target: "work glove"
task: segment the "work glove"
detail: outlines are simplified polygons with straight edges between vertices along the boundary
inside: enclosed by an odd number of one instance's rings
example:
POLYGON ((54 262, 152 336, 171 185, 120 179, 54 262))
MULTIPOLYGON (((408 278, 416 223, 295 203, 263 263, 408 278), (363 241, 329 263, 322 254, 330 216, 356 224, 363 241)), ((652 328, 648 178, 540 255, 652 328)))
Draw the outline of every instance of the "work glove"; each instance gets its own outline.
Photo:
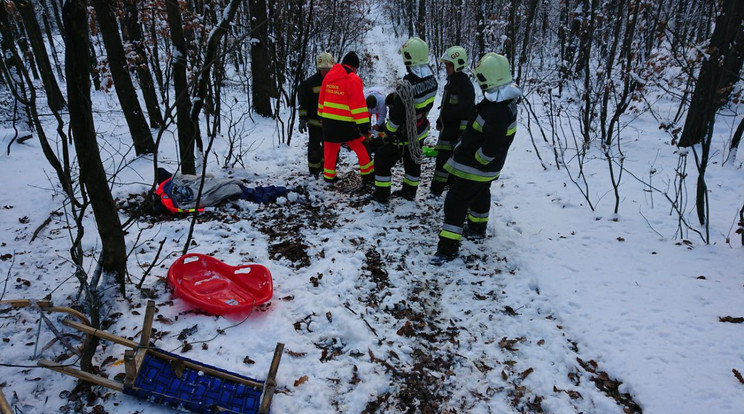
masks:
POLYGON ((307 131, 307 120, 305 119, 300 119, 299 122, 298 129, 300 133, 303 133, 307 131))

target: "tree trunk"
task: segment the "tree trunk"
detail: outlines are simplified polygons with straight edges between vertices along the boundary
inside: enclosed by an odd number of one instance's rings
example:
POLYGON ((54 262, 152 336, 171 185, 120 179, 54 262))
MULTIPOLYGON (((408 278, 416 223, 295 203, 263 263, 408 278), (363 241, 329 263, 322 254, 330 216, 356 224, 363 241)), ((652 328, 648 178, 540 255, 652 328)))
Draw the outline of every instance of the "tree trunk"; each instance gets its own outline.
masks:
POLYGON ((51 51, 51 55, 54 61, 57 74, 60 79, 64 80, 64 76, 62 68, 58 59, 57 51, 55 45, 52 28, 48 15, 48 10, 44 7, 42 14, 42 21, 43 21, 47 38, 51 51))
POLYGON ((59 8, 56 0, 44 0, 45 4, 48 9, 48 4, 51 4, 53 13, 54 15, 56 24, 59 31, 61 34, 64 30, 63 23, 60 14, 59 8))
POLYGON ((65 39, 66 45, 65 62, 69 107, 70 127, 79 163, 81 181, 91 203, 102 244, 102 256, 100 264, 104 273, 113 276, 118 283, 123 294, 126 269, 126 249, 123 232, 116 205, 110 191, 105 170, 100 157, 91 110, 89 65, 79 58, 89 54, 88 15, 86 0, 72 0, 67 3, 63 12, 65 20, 66 35, 65 39))
POLYGON ((93 0, 93 5, 96 11, 99 29, 103 39, 108 58, 109 67, 114 83, 116 92, 133 140, 136 154, 139 155, 152 153, 155 147, 151 132, 147 124, 128 70, 125 54, 116 19, 110 4, 107 0, 93 0))
POLYGON ((426 0, 419 0, 418 7, 418 13, 417 17, 416 26, 417 36, 421 38, 422 40, 426 40, 426 0))
POLYGON ((251 68, 253 76, 252 93, 252 98, 255 111, 258 115, 269 117, 273 116, 270 97, 271 95, 271 87, 273 83, 271 76, 269 56, 268 32, 266 23, 267 19, 266 0, 249 0, 250 12, 254 37, 259 40, 251 45, 251 68))
POLYGON ((137 0, 126 0, 124 6, 126 12, 122 19, 125 37, 131 44, 136 56, 134 60, 134 65, 147 110, 151 128, 159 128, 163 123, 162 115, 153 80, 152 75, 149 69, 147 57, 143 43, 143 36, 139 21, 139 11, 137 5, 137 0))
POLYGON ((738 81, 744 58, 744 31, 741 26, 744 21, 744 1, 738 0, 724 0, 720 14, 717 19, 708 50, 708 58, 703 61, 693 94, 682 134, 678 146, 683 147, 688 147, 700 142, 705 138, 708 129, 713 128, 716 112, 727 101, 734 83, 738 81))
POLYGON ((95 91, 96 90, 101 90, 101 81, 98 66, 97 56, 94 48, 92 43, 89 38, 89 45, 88 63, 90 67, 90 71, 95 91))
POLYGON ((39 80, 40 77, 37 68, 34 55, 30 47, 25 30, 21 27, 19 31, 19 36, 16 37, 17 43, 22 52, 23 57, 28 60, 28 64, 31 72, 35 80, 39 80))
POLYGON ((61 110, 65 105, 65 101, 56 79, 55 79, 52 66, 50 62, 48 54, 44 46, 43 35, 39 25, 33 5, 27 0, 16 0, 19 12, 23 21, 42 81, 46 91, 47 99, 50 108, 54 110, 61 110))
POLYGON ((184 36, 180 9, 177 0, 166 0, 166 8, 172 41, 175 51, 172 64, 173 68, 174 89, 176 96, 177 122, 179 142, 179 151, 181 159, 181 173, 186 174, 196 174, 195 166, 194 145, 197 139, 198 130, 190 117, 191 104, 189 97, 186 69, 186 42, 184 36))
MULTIPOLYGON (((8 86, 12 89, 11 83, 15 80, 19 89, 18 94, 22 96, 27 96, 26 85, 27 83, 24 78, 23 74, 25 70, 22 60, 15 51, 16 51, 14 42, 15 38, 9 16, 4 6, 0 5, 0 48, 2 51, 2 56, 0 56, 4 63, 6 68, 8 80, 8 86)), ((30 128, 33 128, 32 117, 29 107, 24 103, 20 103, 23 107, 23 112, 25 119, 20 120, 30 128)), ((19 119, 13 119, 14 124, 19 119)))
MULTIPOLYGON (((472 58, 472 62, 478 62, 478 57, 485 53, 485 17, 478 19, 476 31, 476 39, 477 49, 475 54, 472 58)), ((483 0, 476 0, 477 10, 484 15, 485 15, 484 11, 485 7, 483 0)))
POLYGON ((201 110, 207 97, 207 90, 210 79, 211 67, 214 63, 218 51, 221 38, 227 33, 229 26, 236 14, 240 4, 241 0, 230 0, 230 1, 222 15, 223 17, 209 37, 203 66, 199 74, 198 83, 196 94, 191 112, 191 118, 194 125, 198 125, 198 121, 201 110))

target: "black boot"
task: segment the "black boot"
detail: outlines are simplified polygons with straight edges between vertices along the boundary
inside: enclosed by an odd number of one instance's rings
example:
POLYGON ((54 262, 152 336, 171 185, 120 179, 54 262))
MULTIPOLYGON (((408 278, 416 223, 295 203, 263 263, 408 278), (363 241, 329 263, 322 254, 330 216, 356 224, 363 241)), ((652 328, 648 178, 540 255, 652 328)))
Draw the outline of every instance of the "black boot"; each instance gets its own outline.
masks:
POLYGON ((439 181, 432 181, 431 185, 430 186, 430 191, 432 195, 437 196, 441 196, 445 188, 445 182, 439 181))
POLYGON ((384 204, 388 204, 390 196, 390 187, 375 187, 375 191, 373 193, 371 197, 374 201, 384 204))
POLYGON ((481 240, 486 238, 486 231, 487 223, 475 223, 468 221, 464 229, 463 233, 463 237, 469 240, 481 240))
POLYGON ((415 199, 417 187, 412 186, 404 184, 402 188, 392 193, 393 197, 401 197, 409 201, 414 201, 415 199))
POLYGON ((440 237, 436 253, 430 260, 429 263, 438 266, 443 264, 443 263, 451 261, 458 257, 459 245, 459 241, 454 240, 446 238, 440 237))

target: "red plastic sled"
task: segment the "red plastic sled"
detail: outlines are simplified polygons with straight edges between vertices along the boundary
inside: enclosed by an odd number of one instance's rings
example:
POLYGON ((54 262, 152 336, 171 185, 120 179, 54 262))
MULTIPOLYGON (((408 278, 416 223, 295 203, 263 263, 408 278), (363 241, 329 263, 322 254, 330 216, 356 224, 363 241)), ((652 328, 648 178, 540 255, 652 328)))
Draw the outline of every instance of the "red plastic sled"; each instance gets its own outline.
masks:
POLYGON ((176 295, 192 305, 208 312, 219 315, 250 311, 253 306, 268 302, 273 296, 273 284, 271 274, 265 266, 257 264, 251 264, 240 266, 230 266, 215 258, 205 255, 192 253, 180 257, 171 266, 168 272, 168 281, 175 291, 176 295))

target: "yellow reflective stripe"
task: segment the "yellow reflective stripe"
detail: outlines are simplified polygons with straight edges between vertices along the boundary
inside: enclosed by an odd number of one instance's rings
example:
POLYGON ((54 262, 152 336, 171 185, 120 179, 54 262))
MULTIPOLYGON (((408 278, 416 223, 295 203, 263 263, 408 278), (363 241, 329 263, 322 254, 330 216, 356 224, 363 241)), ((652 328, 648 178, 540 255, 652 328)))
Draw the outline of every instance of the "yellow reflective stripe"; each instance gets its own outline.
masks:
POLYGON ((468 214, 468 220, 474 223, 487 223, 488 221, 488 216, 484 217, 477 217, 471 214, 468 214))
POLYGON ((321 86, 317 86, 312 88, 313 93, 319 94, 318 93, 320 92, 321 86))
POLYGON ((370 162, 364 165, 360 166, 360 170, 362 175, 366 175, 370 174, 374 172, 374 160, 371 160, 370 162))
POLYGON ((320 115, 324 118, 325 118, 342 121, 351 122, 355 122, 355 121, 352 117, 332 114, 327 113, 323 113, 320 115))
POLYGON ((517 128, 517 124, 516 121, 510 125, 507 130, 507 135, 512 135, 516 132, 517 128))
POLYGON ((352 109, 350 112, 353 114, 357 114, 361 113, 366 112, 368 111, 367 107, 359 107, 361 108, 352 109))
POLYGON ((322 127, 322 123, 321 120, 311 119, 309 120, 308 121, 308 125, 319 127, 322 127))
POLYGON ((356 124, 360 124, 369 123, 369 118, 365 118, 367 117, 363 118, 357 119, 355 121, 356 124))
POLYGON ((391 187, 391 182, 389 181, 378 181, 376 178, 375 181, 375 187, 385 188, 387 187, 391 187))
POLYGON ((306 109, 302 109, 300 110, 299 111, 299 116, 302 117, 307 115, 308 111, 306 109))
POLYGON ((388 120, 386 125, 387 129, 391 132, 396 132, 399 127, 400 126, 396 124, 389 120, 388 120))
POLYGON ((476 161, 483 165, 489 164, 488 163, 492 160, 485 159, 482 155, 481 151, 479 150, 480 151, 476 152, 475 157, 476 161))
POLYGON ((324 107, 334 108, 337 109, 341 109, 345 110, 350 111, 350 109, 348 105, 340 104, 332 102, 327 102, 327 100, 324 104, 324 107))
POLYGON ((476 169, 453 161, 451 158, 443 168, 451 174, 461 178, 477 182, 489 182, 499 178, 500 174, 500 170, 496 172, 482 171, 476 169))
POLYGON ((416 109, 420 109, 425 107, 428 105, 433 103, 435 99, 435 96, 433 96, 419 103, 415 103, 415 105, 414 105, 416 109))
POLYGON ((418 187, 419 185, 419 181, 413 181, 406 177, 403 182, 408 185, 414 187, 418 187))
POLYGON ((312 162, 308 162, 308 166, 314 168, 319 168, 323 165, 322 164, 321 162, 313 163, 312 162))
POLYGON ((479 114, 474 121, 472 125, 473 129, 477 131, 482 133, 483 131, 483 126, 485 123, 485 119, 483 119, 479 114))
POLYGON ((440 237, 445 238, 456 241, 460 241, 463 235, 446 230, 441 230, 439 234, 440 237))

